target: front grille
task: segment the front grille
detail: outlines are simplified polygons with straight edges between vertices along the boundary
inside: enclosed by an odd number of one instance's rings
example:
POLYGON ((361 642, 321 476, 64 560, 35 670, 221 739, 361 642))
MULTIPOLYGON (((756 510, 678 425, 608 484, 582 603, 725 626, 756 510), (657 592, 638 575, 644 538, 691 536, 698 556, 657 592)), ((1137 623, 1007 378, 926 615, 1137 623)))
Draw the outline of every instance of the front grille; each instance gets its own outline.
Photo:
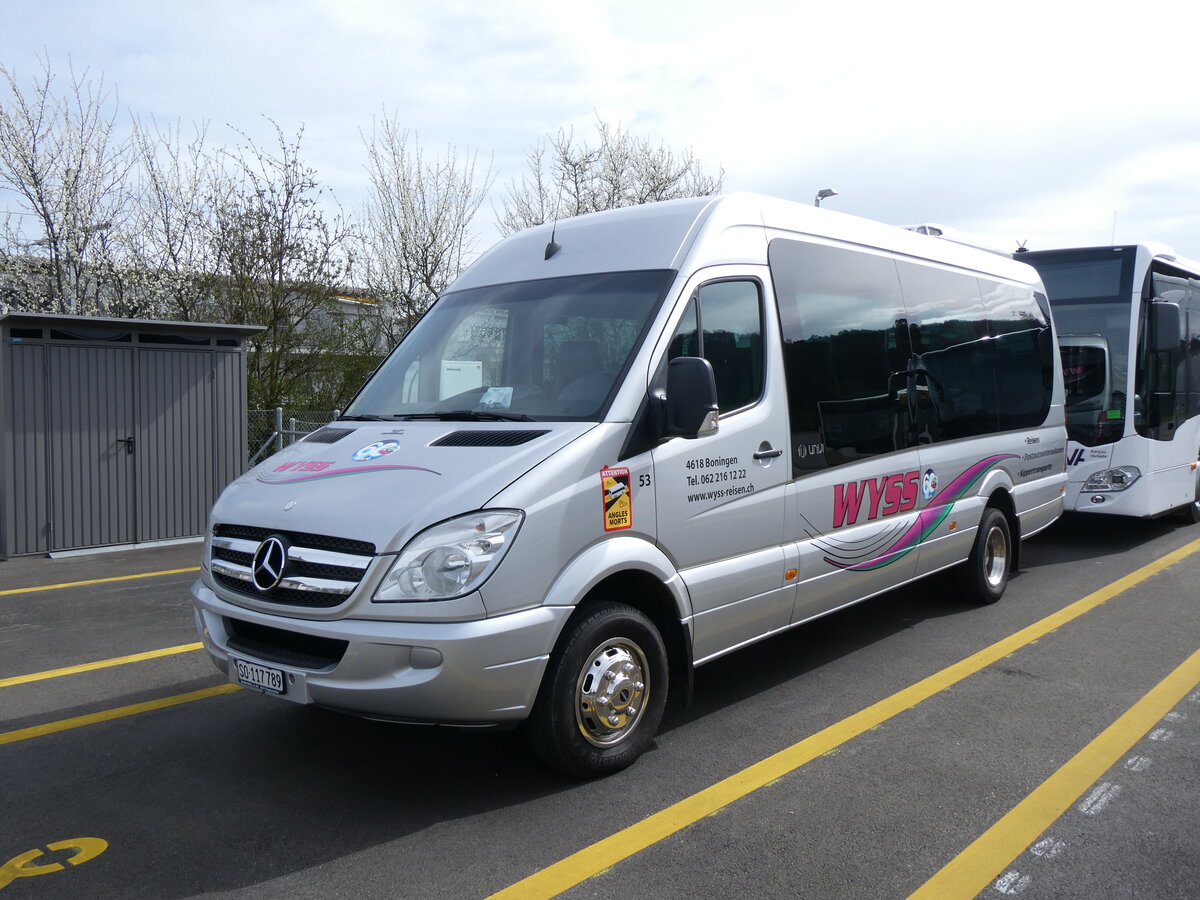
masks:
POLYGON ((297 633, 231 618, 224 618, 224 623, 228 638, 228 647, 233 651, 271 662, 307 669, 327 669, 339 663, 348 648, 348 641, 297 633))
POLYGON ((223 524, 214 526, 210 559, 211 571, 218 584, 241 595, 262 601, 306 608, 329 608, 345 603, 361 581, 374 555, 375 546, 368 542, 300 532, 278 531, 255 526, 223 524), (253 558, 261 543, 269 537, 280 537, 286 549, 286 559, 280 582, 268 590, 259 590, 254 581, 253 558))
POLYGON ((254 541, 256 545, 270 535, 276 534, 285 536, 294 544, 338 552, 371 556, 375 555, 375 544, 368 542, 317 534, 274 530, 261 527, 230 524, 222 524, 214 527, 213 536, 224 536, 240 538, 254 541))

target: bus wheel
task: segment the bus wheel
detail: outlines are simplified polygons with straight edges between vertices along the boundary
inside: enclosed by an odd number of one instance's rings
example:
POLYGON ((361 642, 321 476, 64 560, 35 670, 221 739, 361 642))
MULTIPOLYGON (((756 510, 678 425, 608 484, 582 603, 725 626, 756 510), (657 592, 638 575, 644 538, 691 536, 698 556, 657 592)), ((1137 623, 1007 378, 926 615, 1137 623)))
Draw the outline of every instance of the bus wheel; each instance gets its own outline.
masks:
POLYGON ((1010 575, 1012 560, 1011 536, 1007 518, 1001 511, 993 507, 987 507, 984 511, 969 558, 956 570, 956 584, 962 595, 972 603, 983 605, 994 603, 1003 595, 1010 575))
POLYGON ((1200 471, 1197 472, 1197 482, 1194 501, 1182 508, 1183 517, 1185 521, 1193 523, 1200 523, 1200 471))
POLYGON ((663 714, 667 700, 668 668, 666 649, 659 633, 650 620, 639 611, 625 604, 606 602, 585 610, 569 627, 551 659, 531 715, 524 727, 533 750, 550 766, 579 778, 594 778, 620 770, 634 762, 652 741, 663 714))

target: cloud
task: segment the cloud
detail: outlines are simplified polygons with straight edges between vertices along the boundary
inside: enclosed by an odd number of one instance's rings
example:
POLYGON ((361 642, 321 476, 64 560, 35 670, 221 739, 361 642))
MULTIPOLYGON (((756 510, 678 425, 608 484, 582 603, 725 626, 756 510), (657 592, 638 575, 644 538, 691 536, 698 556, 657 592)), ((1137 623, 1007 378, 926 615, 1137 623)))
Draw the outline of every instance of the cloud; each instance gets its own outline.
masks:
POLYGON ((275 118, 288 133, 304 122, 306 155, 347 206, 356 206, 365 188, 361 137, 385 106, 434 153, 450 145, 493 159, 499 187, 524 173, 526 151, 544 134, 573 126, 589 134, 596 116, 675 149, 691 148, 707 169, 725 168, 727 188, 757 190, 809 202, 819 187, 837 187, 839 209, 893 222, 932 220, 985 232, 1008 244, 1026 236, 1052 242, 1111 237, 1114 210, 1119 235, 1158 237, 1185 246, 1194 239, 1200 187, 1193 158, 1198 102, 1180 86, 1186 54, 1171 54, 1148 23, 1170 23, 1171 34, 1189 34, 1200 22, 1200 8, 1162 0, 1145 0, 1135 9, 1106 0, 1083 7, 1068 0, 1019 1, 1001 9, 942 0, 789 6, 764 0, 664 2, 618 0, 582 5, 530 0, 485 5, 465 0, 308 0, 175 4, 130 0, 99 4, 72 1, 18 6, 5 14, 12 62, 32 75, 33 54, 44 45, 62 69, 67 57, 108 77, 129 112, 166 121, 211 122, 213 140, 233 140, 227 122, 262 140, 271 136, 263 116, 275 118))

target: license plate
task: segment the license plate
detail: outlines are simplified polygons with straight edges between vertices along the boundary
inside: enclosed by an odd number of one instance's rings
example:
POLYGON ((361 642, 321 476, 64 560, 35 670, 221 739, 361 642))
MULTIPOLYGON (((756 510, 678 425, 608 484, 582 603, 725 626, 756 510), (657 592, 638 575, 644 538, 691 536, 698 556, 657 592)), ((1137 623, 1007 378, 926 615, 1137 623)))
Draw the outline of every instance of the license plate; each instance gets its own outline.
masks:
POLYGON ((281 694, 285 693, 284 671, 237 659, 235 661, 237 680, 242 685, 266 692, 281 694))

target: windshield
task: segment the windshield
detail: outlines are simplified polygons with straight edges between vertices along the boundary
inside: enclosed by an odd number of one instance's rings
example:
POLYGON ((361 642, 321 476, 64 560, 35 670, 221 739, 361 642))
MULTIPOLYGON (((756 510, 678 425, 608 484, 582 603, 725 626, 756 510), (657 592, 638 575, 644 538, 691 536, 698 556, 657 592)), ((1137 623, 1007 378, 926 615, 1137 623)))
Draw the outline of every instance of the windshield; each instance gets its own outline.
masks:
POLYGON ((675 273, 665 270, 608 273, 490 286, 448 294, 439 299, 369 380, 344 413, 346 418, 425 418, 480 420, 600 420, 675 273))
POLYGON ((1115 247, 1024 253, 1016 258, 1035 266, 1043 280, 1052 309, 1060 347, 1066 393, 1068 436, 1087 447, 1114 442, 1122 436, 1127 416, 1138 412, 1129 409, 1129 349, 1132 312, 1132 275, 1135 247, 1115 247))

